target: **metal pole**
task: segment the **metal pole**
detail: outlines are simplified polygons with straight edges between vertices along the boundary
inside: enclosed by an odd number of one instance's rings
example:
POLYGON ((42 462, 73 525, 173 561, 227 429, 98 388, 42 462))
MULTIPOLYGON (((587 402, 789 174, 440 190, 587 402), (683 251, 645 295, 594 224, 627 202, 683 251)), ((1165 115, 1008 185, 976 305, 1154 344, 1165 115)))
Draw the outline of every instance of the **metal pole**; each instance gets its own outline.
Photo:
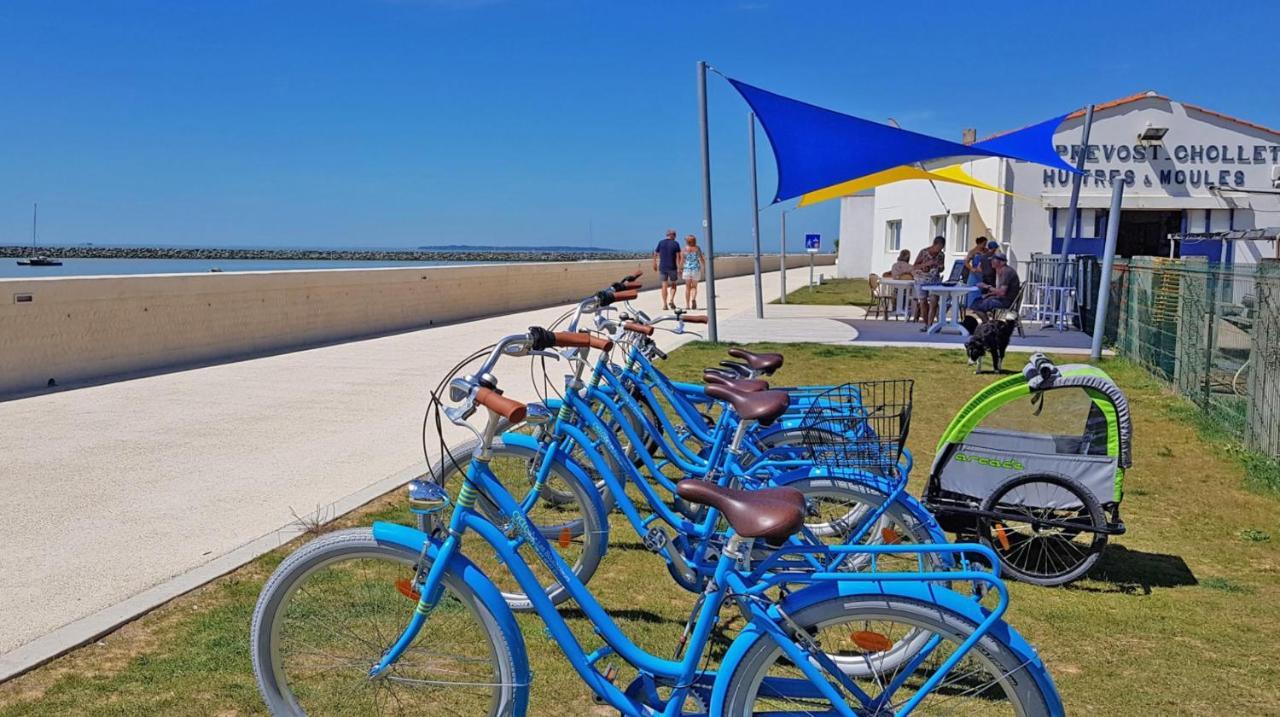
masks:
POLYGON ((1125 184, 1122 178, 1113 182, 1111 208, 1108 217, 1107 229, 1098 299, 1095 311, 1095 319, 1091 347, 1091 359, 1098 360, 1101 356, 1102 342, 1109 305, 1109 296, 1120 222, 1120 215, 1125 184))
POLYGON ((812 291, 814 284, 814 256, 815 252, 809 251, 809 287, 812 291))
POLYGON ((787 212, 785 209, 781 214, 781 231, 780 254, 780 270, 781 292, 780 304, 787 304, 786 274, 787 270, 786 247, 786 216, 787 212))
POLYGON ((707 105, 706 76, 707 64, 700 60, 697 64, 698 105, 701 148, 703 204, 706 247, 706 279, 707 295, 708 339, 713 343, 718 342, 718 332, 716 310, 712 205, 707 105))
MULTIPOLYGON (((1062 286, 1065 280, 1066 265, 1072 239, 1079 230, 1077 218, 1079 197, 1083 174, 1077 173, 1073 178, 1072 188, 1070 194, 1067 224, 1063 240, 1061 262, 1055 274, 1054 286, 1062 286)), ((1085 164, 1093 120, 1094 104, 1087 107, 1084 121, 1081 144, 1081 151, 1075 164, 1077 171, 1082 172, 1085 164)))
POLYGON ((761 252, 759 220, 755 128, 755 116, 753 112, 748 112, 749 128, 750 165, 752 212, 753 222, 752 226, 754 247, 753 262, 754 274, 756 315, 758 319, 763 319, 763 301, 761 279, 761 252))

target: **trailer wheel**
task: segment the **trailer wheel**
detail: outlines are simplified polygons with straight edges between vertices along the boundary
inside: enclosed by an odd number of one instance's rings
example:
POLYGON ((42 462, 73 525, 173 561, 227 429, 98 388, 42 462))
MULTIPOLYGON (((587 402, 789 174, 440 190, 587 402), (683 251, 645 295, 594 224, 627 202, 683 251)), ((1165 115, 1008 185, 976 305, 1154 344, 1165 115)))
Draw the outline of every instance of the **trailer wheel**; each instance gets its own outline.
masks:
POLYGON ((1106 525, 1101 506, 1091 492, 1069 477, 1050 473, 1036 473, 1016 476, 998 486, 985 500, 981 509, 985 515, 977 519, 980 539, 995 551, 1001 562, 1003 571, 1017 580, 1043 586, 1061 585, 1082 577, 1095 564, 1107 542, 1106 525))

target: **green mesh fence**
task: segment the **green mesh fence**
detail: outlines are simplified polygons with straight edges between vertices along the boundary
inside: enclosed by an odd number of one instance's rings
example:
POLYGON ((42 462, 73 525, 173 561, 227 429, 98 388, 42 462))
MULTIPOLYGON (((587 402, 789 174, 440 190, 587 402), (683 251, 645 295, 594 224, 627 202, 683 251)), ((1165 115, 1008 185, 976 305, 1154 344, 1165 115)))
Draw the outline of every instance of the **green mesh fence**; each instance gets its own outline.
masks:
POLYGON ((1211 264, 1204 260, 1137 257, 1115 262, 1106 339, 1118 353, 1142 365, 1204 410, 1208 419, 1252 449, 1280 457, 1280 264, 1270 260, 1254 265, 1211 264))

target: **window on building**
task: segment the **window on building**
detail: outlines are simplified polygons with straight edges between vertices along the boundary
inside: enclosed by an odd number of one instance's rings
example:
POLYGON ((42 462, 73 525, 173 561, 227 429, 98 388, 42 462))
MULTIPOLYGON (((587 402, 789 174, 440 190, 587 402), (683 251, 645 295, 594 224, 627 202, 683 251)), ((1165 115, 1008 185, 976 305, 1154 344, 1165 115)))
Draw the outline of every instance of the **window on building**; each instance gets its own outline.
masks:
POLYGON ((931 217, 930 226, 930 236, 927 238, 930 243, 936 236, 948 237, 947 224, 948 217, 945 215, 935 215, 931 217))
POLYGON ((901 248, 901 242, 902 220, 892 220, 886 222, 885 233, 886 251, 898 252, 901 248))
POLYGON ((950 236, 952 243, 952 250, 957 253, 964 253, 968 251, 970 242, 969 229, 969 218, 967 213, 952 215, 951 220, 952 223, 950 236))

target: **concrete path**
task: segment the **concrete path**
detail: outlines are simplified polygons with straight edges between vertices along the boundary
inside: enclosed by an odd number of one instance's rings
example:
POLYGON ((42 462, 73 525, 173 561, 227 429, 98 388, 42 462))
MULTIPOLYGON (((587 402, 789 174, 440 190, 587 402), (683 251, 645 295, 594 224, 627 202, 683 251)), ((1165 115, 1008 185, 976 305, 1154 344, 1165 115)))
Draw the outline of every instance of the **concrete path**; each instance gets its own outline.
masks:
MULTIPOLYGON (((566 307, 556 307, 269 357, 123 381, 0 403, 0 488, 4 516, 0 532, 0 680, 84 642, 283 543, 297 534, 297 517, 339 515, 403 483, 422 469, 420 427, 429 392, 458 360, 501 337, 553 321, 566 307)), ((719 281, 718 301, 721 317, 748 311, 753 304, 751 276, 719 281)), ((513 397, 532 400, 528 366, 498 365, 503 388, 513 397)), ((769 273, 763 282, 768 299, 778 296, 777 273, 769 273)), ((636 304, 647 310, 657 310, 658 292, 646 292, 636 304)), ((668 349, 691 339, 659 332, 658 339, 668 349)), ((802 285, 808 269, 792 269, 790 286, 802 285)), ((453 441, 467 437, 457 428, 453 441)))

